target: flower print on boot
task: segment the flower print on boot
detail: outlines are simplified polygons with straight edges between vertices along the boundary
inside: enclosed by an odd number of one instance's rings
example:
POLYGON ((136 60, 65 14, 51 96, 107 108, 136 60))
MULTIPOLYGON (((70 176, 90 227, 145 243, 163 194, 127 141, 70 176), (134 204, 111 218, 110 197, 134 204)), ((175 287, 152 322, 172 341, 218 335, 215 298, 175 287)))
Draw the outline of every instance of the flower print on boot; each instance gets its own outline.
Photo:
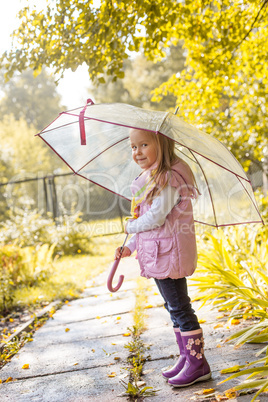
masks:
POLYGON ((204 342, 202 334, 202 329, 198 329, 193 331, 181 332, 182 341, 186 356, 185 364, 182 370, 175 376, 169 379, 168 382, 171 385, 175 387, 185 387, 194 384, 193 383, 207 380, 211 378, 211 373, 209 365, 204 355, 204 342))

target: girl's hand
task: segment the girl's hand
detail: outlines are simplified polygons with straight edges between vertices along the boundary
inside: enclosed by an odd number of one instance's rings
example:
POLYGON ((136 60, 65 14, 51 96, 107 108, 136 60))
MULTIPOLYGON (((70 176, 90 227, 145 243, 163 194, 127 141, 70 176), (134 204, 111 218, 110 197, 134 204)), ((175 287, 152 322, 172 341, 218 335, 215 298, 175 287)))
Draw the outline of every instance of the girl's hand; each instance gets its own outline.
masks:
POLYGON ((115 260, 119 258, 121 254, 121 258, 127 257, 131 255, 131 252, 129 248, 125 246, 124 247, 122 252, 122 256, 121 253, 121 247, 118 247, 115 252, 115 258, 114 258, 115 260))

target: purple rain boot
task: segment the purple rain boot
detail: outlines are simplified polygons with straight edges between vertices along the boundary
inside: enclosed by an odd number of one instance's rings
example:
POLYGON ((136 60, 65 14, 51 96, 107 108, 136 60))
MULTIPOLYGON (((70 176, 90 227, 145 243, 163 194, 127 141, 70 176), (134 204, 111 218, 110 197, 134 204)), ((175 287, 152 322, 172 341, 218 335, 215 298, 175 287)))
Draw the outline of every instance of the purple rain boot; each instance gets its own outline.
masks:
POLYGON ((185 387, 193 384, 196 382, 203 381, 207 380, 211 378, 211 373, 210 368, 206 359, 204 355, 204 342, 202 334, 202 329, 186 332, 181 332, 182 341, 183 345, 186 355, 186 361, 184 366, 182 370, 175 376, 169 379, 168 382, 171 385, 175 387, 185 387))
POLYGON ((171 369, 163 371, 162 373, 163 377, 164 377, 167 379, 171 378, 177 375, 183 368, 186 360, 186 356, 182 341, 181 333, 179 328, 174 328, 174 330, 177 342, 179 348, 180 354, 179 358, 176 363, 171 369))

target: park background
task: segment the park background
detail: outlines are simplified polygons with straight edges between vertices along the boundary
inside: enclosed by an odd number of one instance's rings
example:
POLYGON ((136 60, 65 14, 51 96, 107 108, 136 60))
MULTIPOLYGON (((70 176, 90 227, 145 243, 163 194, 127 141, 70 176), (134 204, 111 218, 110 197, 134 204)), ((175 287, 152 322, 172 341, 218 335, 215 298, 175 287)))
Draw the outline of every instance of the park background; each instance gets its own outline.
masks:
MULTIPOLYGON (((122 242, 123 220, 129 210, 129 204, 91 183, 74 176, 58 157, 35 136, 62 111, 85 104, 88 97, 97 103, 122 102, 149 109, 174 111, 179 107, 177 114, 188 122, 219 139, 230 149, 242 165, 251 180, 263 218, 267 225, 268 157, 267 110, 268 87, 267 62, 268 35, 267 28, 267 1, 173 1, 95 1, 61 0, 43 1, 18 0, 5 5, 1 14, 2 30, 0 69, 0 136, 1 140, 0 159, 0 262, 0 306, 2 341, 13 328, 9 326, 24 314, 30 314, 54 300, 66 301, 79 296, 84 288, 86 281, 107 268, 113 257, 114 248, 122 242)), ((242 343, 250 340, 267 341, 268 291, 268 231, 266 225, 248 225, 217 230, 197 226, 199 249, 199 267, 193 279, 200 300, 213 304, 226 313, 231 321, 248 321, 248 337, 243 333, 237 337, 242 343)), ((11 354, 3 354, 2 361, 7 361, 11 354)))

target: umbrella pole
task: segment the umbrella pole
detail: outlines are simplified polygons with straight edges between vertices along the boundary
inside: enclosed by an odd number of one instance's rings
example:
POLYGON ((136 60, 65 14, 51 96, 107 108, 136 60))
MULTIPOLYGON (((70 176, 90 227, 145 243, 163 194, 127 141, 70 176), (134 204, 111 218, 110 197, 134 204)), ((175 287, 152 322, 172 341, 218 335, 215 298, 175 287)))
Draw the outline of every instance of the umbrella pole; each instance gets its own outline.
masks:
POLYGON ((120 275, 119 277, 118 284, 114 287, 113 288, 112 282, 118 266, 121 259, 123 249, 127 240, 128 236, 128 234, 127 234, 124 241, 123 245, 121 246, 120 255, 118 259, 114 262, 109 275, 108 277, 107 284, 108 289, 110 292, 114 292, 118 291, 122 284, 124 279, 124 275, 120 275))

